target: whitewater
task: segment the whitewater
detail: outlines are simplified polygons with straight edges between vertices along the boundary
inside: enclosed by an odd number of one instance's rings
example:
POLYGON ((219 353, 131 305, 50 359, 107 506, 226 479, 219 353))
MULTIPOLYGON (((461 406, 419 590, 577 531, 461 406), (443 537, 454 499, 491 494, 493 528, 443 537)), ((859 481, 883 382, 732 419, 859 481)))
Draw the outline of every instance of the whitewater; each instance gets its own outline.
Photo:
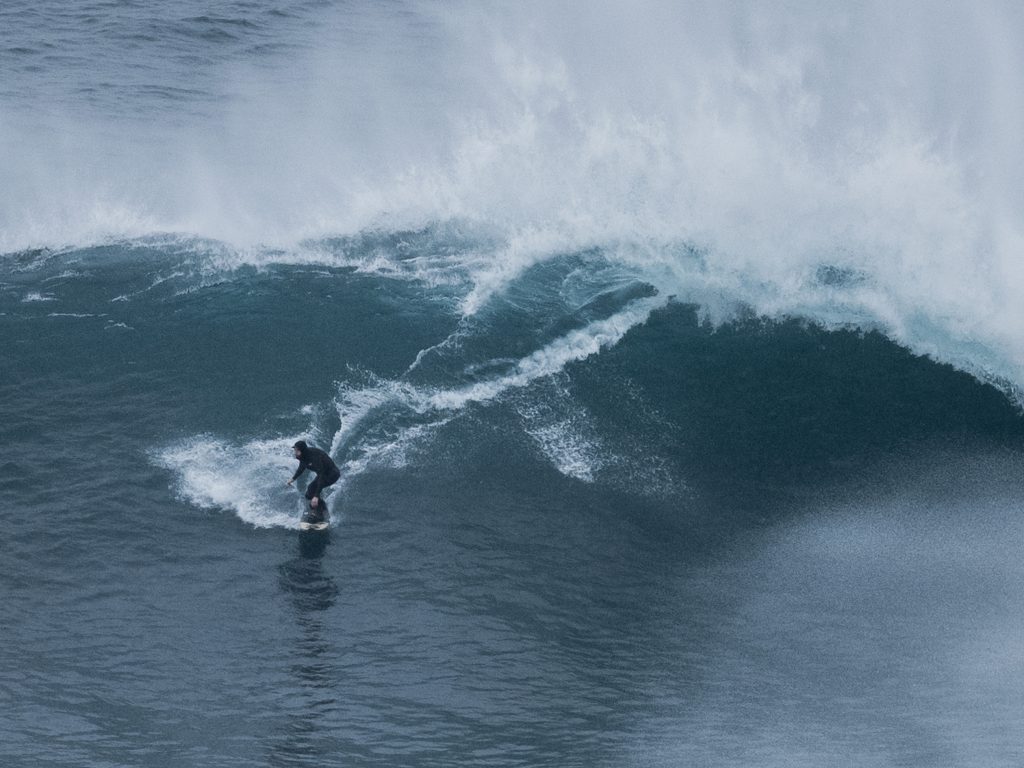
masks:
POLYGON ((609 2, 582 14, 566 8, 415 4, 393 16, 370 5, 276 9, 192 16, 169 9, 107 16, 86 4, 78 14, 14 4, 7 7, 9 77, 2 133, 5 189, 0 208, 3 251, 76 245, 169 232, 211 238, 230 250, 237 264, 314 257, 323 238, 373 229, 412 230, 437 221, 467 220, 493 230, 508 243, 482 266, 467 311, 516 271, 558 250, 612 244, 656 274, 665 290, 699 299, 702 284, 769 317, 804 315, 817 322, 876 327, 911 348, 1019 388, 1023 317, 1012 287, 1020 284, 1020 150, 1014 137, 1021 116, 1020 15, 1012 4, 951 8, 937 16, 916 4, 869 4, 854 10, 826 4, 813 11, 648 3, 633 11, 609 2), (688 246, 702 253, 702 274, 695 276, 679 252, 688 246), (37 61, 57 60, 68 77, 57 78, 37 61), (97 28, 96 35, 73 35, 80 17, 97 28), (321 23, 321 34, 303 41, 303 28, 321 23), (113 72, 123 74, 119 88, 102 88, 113 72), (823 269, 854 284, 820 280, 823 269), (181 38, 212 42, 195 52, 181 38))

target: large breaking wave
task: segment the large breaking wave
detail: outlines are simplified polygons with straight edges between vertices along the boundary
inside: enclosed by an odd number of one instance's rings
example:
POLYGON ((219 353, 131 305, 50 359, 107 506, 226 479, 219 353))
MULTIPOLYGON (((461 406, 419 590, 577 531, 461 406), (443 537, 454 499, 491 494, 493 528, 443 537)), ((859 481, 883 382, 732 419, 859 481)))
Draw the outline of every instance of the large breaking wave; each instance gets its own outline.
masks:
POLYGON ((95 37, 75 36, 73 55, 107 62, 94 72, 70 63, 60 77, 32 65, 46 45, 23 45, 15 12, 9 25, 12 84, 1 96, 0 250, 12 252, 174 232, 221 242, 239 263, 292 260, 296 251, 329 252, 338 238, 463 222, 503 244, 471 253, 473 285, 463 302, 470 314, 528 266, 568 250, 600 247, 643 274, 661 292, 705 304, 716 319, 728 319, 739 305, 771 318, 800 316, 825 325, 880 329, 898 342, 1016 391, 1024 380, 1024 306, 1017 300, 1022 276, 1021 106, 1021 9, 1001 3, 935 9, 910 3, 764 7, 758 4, 593 3, 573 8, 540 3, 444 5, 408 2, 401 13, 367 4, 332 9, 300 5, 290 14, 263 14, 255 6, 245 23, 226 27, 208 14, 175 19, 157 4, 132 20, 140 29, 103 28, 95 37), (128 33, 146 34, 167 53, 117 90, 98 88, 96 79, 130 69, 144 49, 122 43, 128 33), (25 97, 31 91, 50 94, 46 110, 25 97))
MULTIPOLYGON (((287 12, 255 5, 234 20, 154 3, 131 16, 130 26, 100 25, 92 36, 67 34, 76 12, 14 2, 0 26, 0 55, 11 77, 0 96, 0 253, 25 268, 105 243, 141 262, 188 253, 187 281, 173 268, 124 289, 123 301, 167 287, 189 292, 247 270, 303 265, 414 283, 447 304, 459 327, 411 360, 406 374, 356 382, 342 374, 335 402, 338 424, 318 436, 339 452, 360 444, 347 460, 354 475, 374 457, 400 462, 418 442, 460 413, 489 402, 513 403, 524 433, 562 474, 587 482, 623 464, 600 440, 585 409, 559 387, 566 367, 608 349, 670 301, 693 306, 714 327, 753 316, 777 322, 797 318, 827 329, 876 330, 917 354, 956 366, 1024 403, 1024 266, 1021 128, 1024 110, 1022 11, 1010 2, 936 8, 915 3, 801 4, 598 2, 574 7, 544 3, 436 4, 411 0, 398 6, 298 4, 287 12), (544 333, 506 354, 471 356, 477 329, 493 315, 524 310, 544 333), (519 388, 548 386, 545 399, 515 398, 519 388), (67 58, 38 66, 57 46, 67 58), (552 312, 548 293, 556 293, 565 306, 552 312)), ((198 469, 228 443, 205 435, 163 452, 163 462, 181 471, 183 494, 208 506, 224 496, 198 469)), ((273 464, 262 437, 238 445, 251 463, 273 464)), ((256 504, 236 495, 247 519, 265 520, 256 504)), ((115 312, 105 320, 111 329, 133 327, 115 312)), ((54 299, 46 290, 32 290, 24 302, 54 299)), ((96 310, 60 306, 54 315, 96 310)))

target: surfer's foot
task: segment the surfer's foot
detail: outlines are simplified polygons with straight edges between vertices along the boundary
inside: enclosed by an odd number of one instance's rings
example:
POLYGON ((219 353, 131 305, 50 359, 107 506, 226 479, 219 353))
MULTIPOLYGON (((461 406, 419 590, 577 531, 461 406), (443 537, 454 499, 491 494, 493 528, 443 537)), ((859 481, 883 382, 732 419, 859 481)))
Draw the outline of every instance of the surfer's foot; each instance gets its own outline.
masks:
POLYGON ((318 523, 325 522, 325 515, 322 509, 310 509, 303 517, 303 522, 314 523, 318 523))

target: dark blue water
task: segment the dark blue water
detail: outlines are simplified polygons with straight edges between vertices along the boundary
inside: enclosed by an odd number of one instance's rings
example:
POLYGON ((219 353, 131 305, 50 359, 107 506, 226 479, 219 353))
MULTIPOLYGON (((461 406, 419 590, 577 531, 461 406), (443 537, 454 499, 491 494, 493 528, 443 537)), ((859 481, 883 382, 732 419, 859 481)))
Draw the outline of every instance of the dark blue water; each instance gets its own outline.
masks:
MULTIPOLYGON (((138 3, 8 4, 0 12, 0 167, 8 180, 0 194, 0 758, 2 766, 678 766, 1019 766, 1021 759, 1024 448, 1015 263, 981 224, 998 216, 974 183, 903 200, 870 194, 872 168, 904 190, 969 156, 894 151, 867 116, 857 126, 880 143, 837 164, 831 149, 783 156, 773 193, 749 185, 770 149, 829 145, 830 117, 799 112, 811 96, 829 104, 807 61, 828 64, 838 81, 857 56, 832 49, 833 23, 808 11, 788 26, 756 9, 648 6, 639 21, 613 6, 555 13, 517 8, 344 3, 169 5, 138 3), (296 467, 289 446, 301 437, 330 451, 343 475, 328 497, 332 524, 324 535, 298 532, 303 496, 284 484, 296 467), (688 132, 670 93, 723 79, 733 85, 715 135, 688 132), (612 31, 642 45, 663 89, 585 63, 612 31), (777 123, 744 134, 753 103, 779 115, 804 115, 797 136, 777 123), (664 36, 674 27, 705 55, 704 63, 674 58, 664 36), (975 205, 948 229, 942 211, 959 194, 975 205), (779 81, 731 80, 731 66, 778 74, 779 81), (709 33, 738 55, 732 65, 705 49, 709 33), (719 175, 690 177, 711 156, 719 175), (820 170, 842 193, 822 193, 820 170), (591 37, 566 43, 566 26, 591 37)), ((921 32, 916 99, 894 99, 938 137, 952 109, 928 89, 931 56, 961 18, 952 16, 921 32)), ((834 18, 858 35, 885 11, 875 8, 834 18)), ((991 7, 967 17, 999 48, 991 7)), ((995 70, 961 76, 1002 83, 995 70)))

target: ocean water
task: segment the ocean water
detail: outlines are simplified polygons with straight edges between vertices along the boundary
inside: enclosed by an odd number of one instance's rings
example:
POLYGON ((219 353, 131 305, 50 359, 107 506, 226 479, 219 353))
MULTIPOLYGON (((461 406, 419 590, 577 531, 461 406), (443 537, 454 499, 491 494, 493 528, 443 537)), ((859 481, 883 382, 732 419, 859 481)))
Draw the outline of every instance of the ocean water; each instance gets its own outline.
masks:
POLYGON ((6 1, 0 8, 0 619, 0 766, 26 766, 1019 766, 1024 760, 1024 301, 1024 147, 1024 14, 1015 3, 634 3, 6 1), (343 472, 327 499, 333 521, 325 534, 299 533, 303 495, 287 485, 297 438, 328 449, 343 472))

